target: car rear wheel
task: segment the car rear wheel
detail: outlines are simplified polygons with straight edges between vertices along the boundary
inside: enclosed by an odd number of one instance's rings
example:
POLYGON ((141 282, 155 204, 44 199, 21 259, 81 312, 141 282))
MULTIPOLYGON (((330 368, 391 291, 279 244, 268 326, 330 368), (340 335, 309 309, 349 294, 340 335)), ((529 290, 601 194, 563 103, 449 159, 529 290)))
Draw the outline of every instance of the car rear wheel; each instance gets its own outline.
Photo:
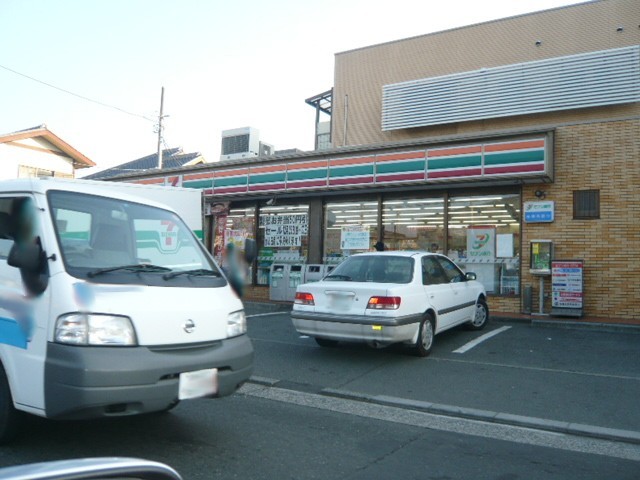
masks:
POLYGON ((425 357, 429 355, 433 346, 434 336, 434 321, 431 315, 427 315, 420 324, 418 335, 418 338, 414 347, 415 354, 420 357, 425 357))
POLYGON ((328 339, 324 338, 320 338, 316 337, 315 340, 318 345, 322 347, 333 347, 337 346, 338 342, 337 340, 328 339))
POLYGON ((17 435, 22 414, 14 408, 12 397, 6 373, 0 365, 0 444, 4 444, 9 442, 17 435))
POLYGON ((474 313, 474 317, 471 321, 467 323, 467 327, 471 330, 479 330, 483 329, 486 325, 489 319, 489 312, 488 307, 486 301, 480 299, 476 304, 476 308, 474 313))

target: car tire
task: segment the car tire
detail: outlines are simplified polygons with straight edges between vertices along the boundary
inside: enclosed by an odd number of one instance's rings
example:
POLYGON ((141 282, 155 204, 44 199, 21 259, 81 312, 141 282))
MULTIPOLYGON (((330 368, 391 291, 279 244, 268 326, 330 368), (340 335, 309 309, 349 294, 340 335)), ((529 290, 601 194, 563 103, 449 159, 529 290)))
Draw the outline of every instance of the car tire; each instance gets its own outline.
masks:
POLYGON ((21 421, 22 414, 14 408, 13 401, 7 377, 3 367, 0 365, 0 444, 4 444, 13 440, 18 432, 21 421))
POLYGON ((474 318, 469 322, 466 325, 469 330, 473 330, 475 331, 483 329, 489 321, 489 312, 487 304, 485 300, 479 299, 476 304, 476 308, 474 314, 474 318))
POLYGON ((426 315, 419 325, 418 337, 413 349, 416 356, 421 357, 425 357, 430 354, 433 346, 435 331, 435 323, 431 315, 426 315))
POLYGON ((315 340, 318 345, 322 347, 333 347, 337 346, 338 342, 337 340, 315 337, 315 340))

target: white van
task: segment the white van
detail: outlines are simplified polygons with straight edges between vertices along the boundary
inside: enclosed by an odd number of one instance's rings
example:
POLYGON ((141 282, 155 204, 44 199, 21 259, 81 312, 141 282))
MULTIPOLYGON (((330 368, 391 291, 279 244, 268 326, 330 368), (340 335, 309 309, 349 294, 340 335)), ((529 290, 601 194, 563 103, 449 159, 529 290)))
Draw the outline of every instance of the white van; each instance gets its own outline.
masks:
POLYGON ((180 400, 199 397, 219 397, 231 394, 251 376, 254 350, 246 333, 246 321, 243 306, 208 252, 176 213, 164 205, 124 193, 106 183, 47 179, 1 180, 0 186, 0 441, 7 441, 16 432, 20 411, 54 419, 79 419, 137 414, 172 409, 180 400))

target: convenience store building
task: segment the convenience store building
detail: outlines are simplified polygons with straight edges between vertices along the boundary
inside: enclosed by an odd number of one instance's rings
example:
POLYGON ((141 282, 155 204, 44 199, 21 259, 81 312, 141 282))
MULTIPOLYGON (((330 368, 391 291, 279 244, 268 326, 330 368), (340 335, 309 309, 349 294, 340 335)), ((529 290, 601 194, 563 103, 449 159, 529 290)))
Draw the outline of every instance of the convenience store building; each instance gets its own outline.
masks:
POLYGON ((206 243, 217 256, 226 242, 248 237, 257 239, 261 255, 253 270, 249 298, 268 299, 269 267, 274 262, 336 264, 347 255, 370 249, 379 240, 389 249, 425 249, 447 254, 467 271, 475 271, 489 292, 492 311, 521 312, 530 305, 547 313, 554 310, 551 277, 541 283, 531 256, 543 256, 545 245, 553 243, 553 259, 582 261, 581 311, 584 315, 640 323, 640 187, 640 4, 635 0, 601 0, 484 23, 339 53, 335 61, 335 81, 331 94, 331 149, 232 161, 118 177, 118 181, 176 185, 202 189, 205 195, 206 243), (523 294, 530 285, 533 298, 523 294))

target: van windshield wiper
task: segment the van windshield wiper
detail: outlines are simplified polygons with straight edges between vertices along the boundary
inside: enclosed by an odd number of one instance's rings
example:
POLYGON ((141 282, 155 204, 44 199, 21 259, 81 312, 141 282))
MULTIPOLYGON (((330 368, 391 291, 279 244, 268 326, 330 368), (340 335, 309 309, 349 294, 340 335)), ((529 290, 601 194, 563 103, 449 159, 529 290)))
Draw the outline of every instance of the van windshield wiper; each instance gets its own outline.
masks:
POLYGON ((91 278, 105 273, 117 271, 122 270, 126 270, 133 271, 137 273, 146 273, 165 272, 169 272, 172 270, 166 267, 150 264, 142 263, 140 264, 133 264, 111 267, 102 268, 90 271, 86 275, 91 278))
POLYGON ((219 277, 221 276, 220 272, 214 270, 206 269, 192 269, 194 270, 175 271, 163 275, 163 280, 169 280, 176 277, 181 275, 198 276, 214 276, 219 277))

